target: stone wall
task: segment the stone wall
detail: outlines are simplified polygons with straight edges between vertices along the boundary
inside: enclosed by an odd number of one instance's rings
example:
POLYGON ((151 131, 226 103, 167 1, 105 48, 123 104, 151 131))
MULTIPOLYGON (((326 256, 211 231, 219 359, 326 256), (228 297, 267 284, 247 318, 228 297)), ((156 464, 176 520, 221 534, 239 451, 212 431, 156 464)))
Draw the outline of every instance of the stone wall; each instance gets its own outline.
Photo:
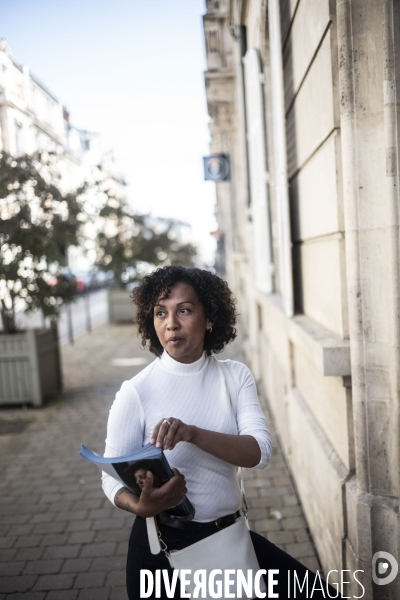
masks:
POLYGON ((211 117, 212 152, 225 151, 231 155, 232 181, 217 184, 217 212, 219 227, 226 240, 226 274, 239 300, 239 311, 247 336, 244 345, 255 375, 265 390, 324 570, 359 569, 365 570, 366 598, 398 598, 398 580, 386 586, 371 584, 371 556, 380 549, 399 557, 398 516, 399 480, 400 311, 398 165, 398 103, 395 90, 399 79, 400 3, 396 0, 251 0, 210 3, 205 19, 225 29, 224 50, 229 58, 210 64, 205 78, 216 83, 212 96, 206 88, 211 117), (273 256, 272 293, 266 294, 257 284, 256 269, 260 259, 254 205, 259 199, 254 183, 254 154, 248 129, 249 104, 244 59, 248 50, 257 51, 261 66, 265 136, 264 182, 271 230, 265 232, 273 256), (231 116, 221 124, 216 117, 217 98, 223 98, 231 116), (291 260, 290 285, 284 275, 291 260), (288 229, 284 215, 291 215, 288 229), (229 90, 221 83, 229 78, 229 90), (281 80, 281 95, 276 91, 281 80))

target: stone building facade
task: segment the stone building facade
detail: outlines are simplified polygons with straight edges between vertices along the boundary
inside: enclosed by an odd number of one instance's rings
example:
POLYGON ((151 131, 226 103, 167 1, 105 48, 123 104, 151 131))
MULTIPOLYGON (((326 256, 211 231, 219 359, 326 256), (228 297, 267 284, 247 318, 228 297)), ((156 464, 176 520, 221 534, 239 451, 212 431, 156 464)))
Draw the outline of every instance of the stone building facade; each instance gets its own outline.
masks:
MULTIPOLYGON (((325 573, 331 570, 364 570, 365 599, 400 598, 400 577, 385 586, 373 583, 371 562, 375 553, 384 550, 400 561, 399 510, 400 463, 399 412, 400 389, 399 152, 400 2, 396 0, 208 0, 203 20, 207 63, 205 83, 210 118, 211 152, 230 155, 231 179, 216 184, 220 245, 223 249, 225 273, 238 298, 248 360, 268 399, 283 446, 325 573)), ((347 596, 358 596, 360 588, 350 581, 347 596)))
MULTIPOLYGON (((64 106, 40 80, 30 71, 29 67, 20 65, 12 55, 6 41, 0 38, 0 149, 14 156, 33 153, 37 151, 53 153, 57 155, 57 169, 60 176, 59 184, 64 192, 76 189, 85 182, 92 183, 100 181, 116 196, 125 197, 125 183, 111 151, 103 152, 99 134, 75 127, 70 121, 70 115, 64 106), (102 168, 97 168, 100 163, 102 168)), ((69 252, 69 266, 73 272, 88 270, 92 265, 94 257, 93 241, 97 232, 96 225, 89 223, 86 231, 89 254, 80 248, 70 247, 69 252)), ((86 194, 86 203, 92 205, 92 211, 103 199, 96 188, 86 194)))

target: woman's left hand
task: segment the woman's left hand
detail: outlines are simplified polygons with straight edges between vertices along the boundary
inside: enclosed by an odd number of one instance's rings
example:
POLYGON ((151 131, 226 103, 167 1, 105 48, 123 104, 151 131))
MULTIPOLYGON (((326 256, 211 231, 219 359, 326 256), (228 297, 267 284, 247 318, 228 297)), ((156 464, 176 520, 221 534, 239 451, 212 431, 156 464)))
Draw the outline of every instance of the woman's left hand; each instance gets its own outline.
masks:
POLYGON ((250 435, 242 435, 221 433, 200 428, 194 425, 187 425, 177 418, 169 417, 160 420, 154 428, 150 438, 151 443, 164 450, 173 450, 178 443, 182 441, 189 442, 195 445, 202 450, 222 460, 234 465, 249 468, 255 467, 260 462, 261 456, 260 446, 254 437, 250 435))
POLYGON ((154 444, 158 447, 164 450, 173 450, 177 444, 182 441, 190 442, 193 435, 193 430, 192 426, 185 424, 180 419, 169 417, 160 420, 154 428, 150 438, 150 443, 154 444))

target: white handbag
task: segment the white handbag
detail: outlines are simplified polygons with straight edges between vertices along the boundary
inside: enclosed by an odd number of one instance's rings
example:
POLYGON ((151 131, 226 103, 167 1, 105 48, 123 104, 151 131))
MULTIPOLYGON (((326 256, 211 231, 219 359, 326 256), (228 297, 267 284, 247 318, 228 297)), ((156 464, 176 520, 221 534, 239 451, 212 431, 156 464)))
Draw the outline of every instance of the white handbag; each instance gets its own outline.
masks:
MULTIPOLYGON (((247 514, 247 505, 245 495, 242 469, 240 467, 240 479, 242 498, 242 510, 245 516, 237 518, 235 523, 212 535, 181 550, 168 550, 157 528, 154 518, 147 518, 147 526, 150 546, 152 554, 157 554, 162 550, 166 555, 172 568, 179 570, 179 575, 182 570, 191 570, 190 576, 185 577, 185 590, 193 597, 210 599, 217 596, 209 596, 210 574, 214 573, 212 579, 217 575, 216 579, 225 583, 225 591, 236 594, 230 597, 256 598, 255 580, 257 580, 258 589, 262 592, 266 592, 265 580, 257 574, 260 569, 250 535, 247 514), (251 580, 252 596, 246 596, 246 587, 242 586, 243 576, 249 584, 251 580), (206 595, 199 591, 199 584, 204 574, 206 583, 204 588, 206 595), (227 590, 226 573, 229 569, 229 590, 227 590), (242 593, 237 597, 236 589, 241 589, 242 593), (197 596, 192 596, 197 585, 197 596), (221 570, 219 577, 215 570, 221 570), (247 574, 250 569, 252 574, 247 574), (196 571, 200 574, 194 575, 196 571)), ((218 362, 223 371, 235 416, 237 411, 237 390, 231 374, 223 361, 218 362)))

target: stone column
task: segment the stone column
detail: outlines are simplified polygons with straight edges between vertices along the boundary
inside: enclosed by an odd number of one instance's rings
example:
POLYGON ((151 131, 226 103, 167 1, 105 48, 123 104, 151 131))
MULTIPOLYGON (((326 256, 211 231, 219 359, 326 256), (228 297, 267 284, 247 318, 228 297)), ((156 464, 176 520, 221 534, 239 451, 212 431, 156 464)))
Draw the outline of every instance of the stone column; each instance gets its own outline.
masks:
MULTIPOLYGON (((346 569, 364 569, 366 586, 365 598, 394 600, 400 597, 399 578, 387 585, 372 584, 371 558, 378 551, 387 551, 399 560, 399 530, 398 509, 399 487, 399 409, 399 232, 397 160, 398 137, 396 123, 396 79, 393 59, 400 35, 393 25, 393 5, 398 0, 337 0, 337 9, 344 203, 352 375, 352 386, 356 471, 354 477, 346 484, 346 504, 347 534, 343 547, 346 569)), ((360 588, 354 587, 350 594, 359 595, 360 588)))

